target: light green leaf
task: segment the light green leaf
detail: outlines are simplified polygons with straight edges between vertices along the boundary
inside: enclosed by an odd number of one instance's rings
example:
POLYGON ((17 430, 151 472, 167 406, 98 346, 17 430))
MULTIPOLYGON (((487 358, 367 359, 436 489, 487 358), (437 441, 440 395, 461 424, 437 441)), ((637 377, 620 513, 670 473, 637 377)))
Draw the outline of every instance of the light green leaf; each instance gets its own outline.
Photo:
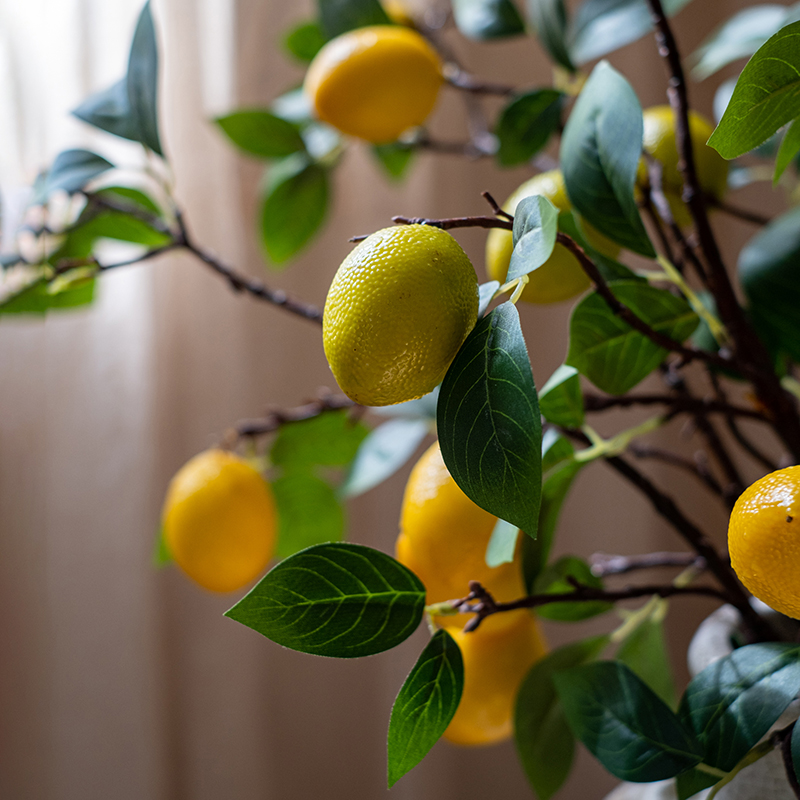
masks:
POLYGON ((414 157, 415 152, 414 147, 397 141, 385 144, 373 145, 371 149, 375 157, 384 170, 388 177, 394 180, 401 180, 405 177, 414 157))
POLYGON ((62 282, 62 290, 52 293, 48 280, 43 277, 34 281, 12 295, 6 297, 0 301, 0 315, 12 314, 40 315, 52 310, 63 310, 76 308, 90 304, 94 300, 95 278, 83 278, 74 282, 70 281, 62 282))
POLYGON ((553 424, 565 427, 579 427, 583 424, 585 416, 583 397, 578 370, 565 364, 560 366, 551 376, 539 393, 539 400, 541 412, 546 419, 553 424))
POLYGON ((263 109, 243 109, 222 117, 218 117, 215 121, 233 143, 246 152, 261 158, 280 158, 305 149, 304 141, 296 125, 263 109))
POLYGON ((514 559, 518 537, 520 531, 518 527, 509 523, 502 519, 498 519, 491 536, 486 550, 485 561, 488 566, 493 568, 505 563, 511 563, 514 559))
POLYGON ((270 451, 270 457, 273 464, 294 467, 308 465, 341 466, 349 464, 355 457, 361 444, 370 431, 363 423, 351 420, 346 410, 337 410, 324 412, 307 420, 288 423, 281 426, 270 451))
POLYGON ((500 287, 499 281, 489 281, 479 286, 479 301, 478 318, 483 317, 489 305, 494 298, 494 294, 500 287))
POLYGON ((785 133, 778 151, 776 159, 775 171, 773 179, 773 185, 777 184, 778 181, 788 165, 795 159, 800 151, 800 118, 793 121, 785 133))
POLYGON ((503 166, 511 166, 526 162, 535 156, 547 143, 560 124, 563 93, 550 89, 538 89, 514 97, 501 112, 495 130, 499 145, 496 155, 499 164, 503 166))
POLYGON ((517 206, 514 216, 513 239, 514 246, 508 270, 507 281, 513 280, 531 272, 543 265, 550 257, 555 245, 558 226, 558 209, 545 196, 535 195, 521 200, 517 206))
POLYGON ((298 25, 291 29, 284 38, 284 45, 287 51, 301 62, 307 63, 312 60, 326 42, 326 37, 318 21, 312 20, 298 25))
POLYGON ((575 67, 572 62, 566 41, 566 35, 568 20, 566 9, 562 0, 527 0, 528 18, 540 41, 554 61, 569 72, 575 72, 575 67))

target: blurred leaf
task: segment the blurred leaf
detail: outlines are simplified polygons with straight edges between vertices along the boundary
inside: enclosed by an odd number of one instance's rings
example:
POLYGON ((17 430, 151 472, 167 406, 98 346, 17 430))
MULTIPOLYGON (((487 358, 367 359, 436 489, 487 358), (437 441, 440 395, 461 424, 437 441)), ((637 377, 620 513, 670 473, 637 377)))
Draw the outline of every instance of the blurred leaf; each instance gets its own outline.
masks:
POLYGON ((800 775, 800 726, 796 725, 792 730, 790 746, 791 757, 794 774, 797 780, 800 775))
POLYGON ((310 473, 294 472, 274 480, 272 487, 278 511, 279 529, 276 556, 284 558, 313 545, 341 541, 344 528, 344 514, 334 491, 327 482, 310 473))
POLYGON ((394 647, 413 633, 422 619, 425 600, 425 587, 411 571, 384 553, 360 545, 337 543, 317 545, 291 556, 278 564, 241 600, 226 612, 227 616, 255 630, 278 644, 302 652, 333 657, 352 658, 374 654, 394 647))
POLYGON ((307 156, 297 153, 277 162, 270 170, 268 183, 261 210, 261 228, 263 244, 269 259, 275 264, 281 264, 289 260, 303 248, 320 228, 327 210, 329 189, 327 171, 317 164, 310 162, 307 156))
POLYGON ((381 416, 399 417, 413 419, 424 419, 435 423, 440 387, 437 386, 434 390, 420 398, 390 406, 370 407, 371 413, 381 416))
POLYGON ((284 44, 288 52, 300 61, 306 63, 312 61, 315 56, 326 42, 326 37, 320 25, 315 19, 298 25, 290 30, 284 39, 284 44))
POLYGON ((481 41, 514 35, 524 32, 524 24, 514 3, 510 0, 451 0, 455 22, 460 32, 468 38, 481 41))
POLYGON ((348 464, 355 458, 361 444, 370 431, 363 423, 351 420, 346 409, 325 412, 306 420, 288 423, 281 426, 270 451, 271 463, 288 467, 313 465, 334 466, 343 466, 348 464))
POLYGON ((527 162, 547 144, 552 134, 557 130, 560 123, 563 94, 551 89, 539 89, 514 97, 502 111, 498 120, 495 130, 499 145, 496 157, 501 166, 511 166, 527 162))
POLYGON ((514 559, 518 537, 520 532, 519 528, 499 518, 491 535, 486 551, 485 562, 490 567, 496 567, 504 563, 511 563, 514 559))
POLYGON ((554 62, 570 72, 575 72, 575 67, 571 59, 566 40, 566 35, 568 20, 566 9, 562 0, 527 0, 527 8, 529 21, 541 43, 545 48, 554 62))
POLYGON ((317 0, 319 15, 322 31, 327 38, 332 38, 353 29, 371 25, 381 25, 392 24, 378 0, 317 0))
POLYGON ((94 193, 97 197, 119 203, 151 214, 155 217, 160 218, 163 213, 161 209, 151 197, 142 191, 132 187, 122 186, 107 186, 98 190, 94 193))
POLYGON ((551 201, 539 194, 521 199, 515 210, 513 228, 513 248, 506 280, 510 281, 529 273, 543 265, 551 256, 556 240, 558 221, 558 211, 551 201))
POLYGON ((61 190, 73 194, 81 190, 92 180, 108 170, 116 166, 96 153, 82 149, 72 149, 61 152, 57 155, 47 175, 44 194, 48 195, 57 190, 61 190))
POLYGON ((800 151, 800 118, 793 121, 784 135, 777 155, 773 183, 776 184, 788 165, 794 161, 800 151))
POLYGON ((153 555, 153 562, 156 568, 161 568, 172 563, 173 559, 166 542, 163 532, 163 525, 159 529, 156 540, 156 546, 153 555))
POLYGON ((72 283, 62 284, 63 289, 54 293, 50 291, 50 284, 46 278, 40 278, 17 292, 0 301, 0 315, 7 314, 41 315, 50 310, 59 310, 76 308, 90 304, 94 298, 95 280, 91 278, 72 283))
POLYGON ((647 257, 656 256, 642 222, 634 196, 634 186, 642 145, 643 129, 642 110, 636 95, 624 77, 604 61, 596 66, 576 102, 562 136, 560 154, 561 166, 568 195, 574 207, 599 231, 623 246, 647 257))
POLYGON ((443 381, 437 411, 437 427, 444 462, 457 484, 477 505, 519 527, 535 538, 538 521, 541 485, 541 419, 528 356, 515 307, 505 302, 478 321, 451 365, 443 381))
POLYGON ((551 423, 565 427, 580 427, 584 421, 584 406, 579 374, 575 368, 567 365, 561 365, 548 380, 539 393, 539 401, 542 414, 551 423))
POLYGON ((391 179, 400 180, 404 178, 413 160, 415 152, 413 146, 397 142, 374 145, 370 149, 386 173, 391 179))
MULTIPOLYGON (((576 557, 566 556, 561 558, 541 572, 534 585, 534 594, 563 594, 576 590, 567 578, 573 578, 583 585, 601 590, 603 586, 602 580, 593 575, 587 563, 576 557)), ((553 603, 537 608, 537 614, 542 618, 560 621, 580 621, 604 613, 614 607, 611 603, 595 601, 573 602, 553 603)))
POLYGON ((232 142, 245 152, 260 158, 280 158, 305 149, 304 141, 296 125, 267 111, 259 109, 238 110, 231 114, 217 118, 216 122, 232 142))
POLYGON ((388 734, 388 784, 390 788, 404 775, 421 761, 445 731, 457 709, 461 698, 464 682, 464 664, 458 645, 449 633, 443 629, 437 631, 423 651, 403 685, 393 705, 388 734))
POLYGON ((800 49, 797 45, 797 38, 800 33, 800 22, 795 22, 781 29, 764 44, 749 61, 739 77, 731 99, 719 124, 707 142, 725 158, 730 159, 744 154, 763 142, 780 128, 800 115, 800 49))

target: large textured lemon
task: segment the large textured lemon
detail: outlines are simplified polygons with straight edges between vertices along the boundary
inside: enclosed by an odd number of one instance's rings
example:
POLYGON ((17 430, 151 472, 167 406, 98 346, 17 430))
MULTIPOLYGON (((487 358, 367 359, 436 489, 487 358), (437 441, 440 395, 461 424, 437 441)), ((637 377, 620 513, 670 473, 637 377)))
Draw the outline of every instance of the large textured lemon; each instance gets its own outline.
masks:
POLYGON ((460 745, 486 745, 501 741, 511 736, 514 704, 519 686, 533 664, 547 654, 547 647, 535 618, 525 610, 495 615, 513 617, 511 624, 499 629, 489 629, 488 624, 494 617, 488 617, 475 632, 450 631, 461 650, 464 663, 464 686, 460 704, 443 737, 460 745))
POLYGON ((405 225, 381 230, 369 236, 355 248, 339 267, 329 290, 323 314, 323 338, 326 357, 340 387, 353 400, 364 405, 379 406, 394 404, 419 397, 433 390, 440 382, 464 340, 476 323, 478 306, 477 277, 470 261, 456 241, 446 231, 425 225, 405 225))
POLYGON ((732 566, 742 582, 752 594, 776 610, 790 617, 800 619, 800 467, 794 466, 773 472, 755 482, 740 495, 731 513, 728 532, 728 543, 732 566))
POLYGON ((377 144, 393 141, 408 128, 422 124, 434 107, 442 81, 441 62, 436 52, 423 36, 408 27, 387 25, 360 28, 341 35, 328 42, 314 58, 306 75, 304 88, 320 118, 345 133, 377 144))
POLYGON ((204 588, 219 592, 233 591, 246 585, 262 573, 273 555, 276 537, 276 511, 271 489, 256 469, 232 453, 215 449, 198 454, 176 473, 169 486, 162 514, 162 530, 168 548, 175 562, 187 575, 204 588))
MULTIPOLYGON (((549 260, 529 275, 529 281, 520 298, 530 303, 545 304, 556 303, 572 298, 588 288, 590 281, 577 260, 563 245, 557 244, 549 260)), ((538 175, 519 186, 502 206, 504 210, 512 214, 521 200, 532 195, 542 195, 552 202, 559 211, 569 211, 571 207, 565 188, 562 173, 558 170, 552 170, 538 175)), ((489 279, 505 282, 513 248, 513 239, 510 231, 495 229, 488 234, 486 246, 486 269, 489 279)), ((591 244, 604 254, 615 257, 620 248, 600 234, 584 222, 583 226, 591 244)))
MULTIPOLYGON (((643 113, 644 131, 642 148, 661 164, 663 189, 675 220, 682 228, 692 224, 690 212, 681 199, 683 188, 683 178, 678 168, 679 159, 675 135, 675 115, 669 104, 647 108, 643 113)), ((689 127, 698 179, 702 190, 716 199, 722 199, 727 188, 728 162, 706 143, 714 129, 713 123, 700 114, 690 111, 689 118, 689 127)), ((639 182, 646 182, 647 167, 642 160, 639 167, 639 182)))
MULTIPOLYGON (((469 592, 469 580, 478 580, 498 601, 510 601, 525 595, 518 553, 514 561, 490 568, 485 561, 486 549, 497 519, 470 500, 454 481, 443 461, 439 445, 435 443, 430 447, 413 468, 406 486, 402 506, 399 537, 396 542, 396 558, 411 569, 425 583, 428 604, 465 597, 469 592)), ((507 626, 514 614, 503 613, 488 617, 480 627, 490 630, 507 626)), ((463 628, 472 615, 439 616, 436 622, 447 627, 463 628)))

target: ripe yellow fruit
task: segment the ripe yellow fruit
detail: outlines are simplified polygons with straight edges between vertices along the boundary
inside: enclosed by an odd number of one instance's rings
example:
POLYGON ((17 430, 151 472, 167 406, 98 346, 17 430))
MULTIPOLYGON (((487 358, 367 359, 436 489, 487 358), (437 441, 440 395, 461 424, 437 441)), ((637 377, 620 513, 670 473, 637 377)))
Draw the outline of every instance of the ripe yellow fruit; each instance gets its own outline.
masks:
MULTIPOLYGON (((469 592, 469 580, 477 580, 499 601, 511 601, 525 595, 519 558, 496 567, 489 567, 485 561, 485 553, 497 518, 479 507, 458 487, 444 464, 438 442, 426 451, 414 467, 407 483, 402 504, 399 536, 396 542, 396 558, 416 574, 426 586, 428 604, 465 597, 469 592)), ((488 617, 480 626, 487 631, 508 626, 514 613, 503 613, 488 617)), ((436 617, 437 623, 448 628, 462 628, 472 616, 468 614, 436 617)))
MULTIPOLYGON (((682 228, 691 225, 692 221, 688 208, 681 199, 683 188, 683 178, 678 168, 679 159, 675 135, 675 115, 669 104, 647 108, 643 113, 644 130, 643 149, 662 165, 662 186, 675 220, 682 228)), ((702 190, 716 199, 722 199, 727 189, 728 162, 706 143, 714 129, 713 124, 701 114, 690 111, 689 127, 698 179, 702 190)), ((639 166, 639 183, 647 183, 647 168, 643 159, 639 166)))
MULTIPOLYGON (((546 263, 528 275, 529 281, 521 296, 522 300, 538 304, 548 304, 560 302, 578 295, 589 287, 590 281, 577 259, 562 245, 556 244, 553 253, 546 263)), ((559 211, 569 211, 571 207, 560 170, 552 170, 538 175, 519 186, 502 206, 504 210, 513 215, 520 200, 533 195, 542 195, 553 203, 559 211)), ((510 231, 494 229, 487 236, 486 251, 486 268, 489 279, 505 282, 513 249, 513 239, 510 231)), ((615 257, 621 249, 583 221, 584 229, 591 245, 604 254, 615 257)))
POLYGON ((470 261, 459 245, 446 231, 425 225, 404 225, 380 230, 363 240, 341 264, 330 287, 323 314, 323 338, 326 357, 341 389, 357 403, 374 406, 389 405, 420 397, 434 389, 440 382, 464 340, 476 323, 478 307, 477 277, 470 261))
POLYGON ((793 618, 800 619, 800 466, 793 466, 769 474, 748 487, 737 500, 731 514, 728 532, 728 543, 732 566, 742 582, 752 594, 774 609, 793 618))
POLYGON ((523 610, 495 615, 513 617, 512 624, 499 629, 490 629, 487 624, 496 617, 488 617, 475 632, 450 631, 461 650, 464 663, 464 687, 460 704, 443 737, 460 745, 486 745, 501 741, 511 736, 514 705, 518 689, 530 668, 548 652, 536 618, 523 610))
POLYGON ((345 133, 375 143, 384 143, 396 140, 406 129, 423 123, 434 107, 442 81, 441 60, 427 40, 414 30, 400 26, 386 25, 359 28, 336 37, 325 45, 314 58, 306 75, 304 88, 319 118, 345 133))
POLYGON ((162 531, 168 548, 175 562, 186 574, 201 586, 212 591, 227 592, 241 588, 261 574, 274 553, 277 521, 274 499, 270 487, 256 469, 233 453, 212 448, 194 457, 177 472, 169 486, 162 514, 162 531))

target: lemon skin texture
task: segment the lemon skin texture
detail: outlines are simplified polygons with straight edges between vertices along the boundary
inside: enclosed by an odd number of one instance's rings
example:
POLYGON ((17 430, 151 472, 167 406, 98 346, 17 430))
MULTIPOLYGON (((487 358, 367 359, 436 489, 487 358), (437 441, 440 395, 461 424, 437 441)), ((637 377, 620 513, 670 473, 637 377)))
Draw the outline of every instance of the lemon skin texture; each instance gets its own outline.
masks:
MULTIPOLYGON (((499 601, 511 601, 525 595, 519 558, 519 546, 513 562, 490 568, 485 561, 485 553, 497 518, 473 503, 456 484, 445 465, 437 442, 424 453, 411 472, 403 497, 399 534, 396 544, 396 559, 412 570, 425 583, 428 605, 464 597, 469 593, 469 580, 477 580, 499 601)), ((449 629, 460 629, 472 618, 471 614, 436 617, 436 623, 449 629)), ((506 627, 511 621, 512 613, 503 613, 488 617, 481 625, 481 629, 489 630, 506 627)))
MULTIPOLYGON (((689 210, 681 198, 683 190, 683 178, 678 168, 679 157, 675 136, 675 115, 669 104, 647 108, 643 113, 644 131, 642 148, 661 164, 663 189, 676 223, 682 227, 691 227, 692 219, 689 210)), ((689 127, 698 178, 702 191, 717 199, 722 199, 727 189, 728 162, 706 143, 714 129, 713 124, 701 114, 689 111, 689 127)), ((640 183, 647 183, 647 168, 643 159, 639 165, 638 179, 640 183)))
POLYGON ((176 474, 169 485, 162 516, 163 535, 174 561, 188 576, 205 589, 218 592, 230 592, 241 588, 256 578, 264 571, 275 550, 277 522, 275 503, 270 487, 257 470, 231 452, 213 449, 199 454, 184 465, 176 474))
POLYGON ((455 744, 469 746, 494 744, 510 737, 512 733, 514 704, 519 687, 531 667, 547 653, 547 647, 535 617, 524 609, 495 616, 513 616, 513 624, 495 631, 484 627, 493 617, 487 617, 476 631, 468 633, 461 631, 450 632, 461 649, 464 665, 464 688, 459 706, 443 737, 455 744))
POLYGON ((771 473, 755 482, 740 495, 731 513, 728 532, 728 543, 732 566, 747 589, 756 597, 777 611, 795 619, 800 619, 800 467, 794 466, 771 473))
MULTIPOLYGON (((572 298, 586 290, 591 282, 577 260, 563 245, 557 243, 549 260, 529 275, 529 281, 520 298, 530 303, 543 304, 557 303, 572 298)), ((513 215, 520 200, 533 195, 542 195, 552 202, 559 211, 569 211, 571 207, 560 170, 552 170, 538 175, 518 187, 502 206, 504 210, 513 215)), ((487 236, 486 251, 486 268, 489 279, 505 283, 513 248, 513 239, 510 231, 494 229, 487 236)), ((583 226, 590 244, 604 254, 615 258, 620 248, 600 234, 584 221, 583 226)))
POLYGON ((338 36, 323 46, 310 65, 303 86, 319 118, 345 133, 375 143, 384 143, 396 140, 406 129, 423 123, 434 107, 442 81, 440 57, 423 36, 408 27, 386 25, 360 28, 338 36))
POLYGON ((357 246, 339 267, 329 290, 323 314, 323 340, 326 357, 341 389, 357 403, 373 406, 389 405, 420 397, 431 391, 439 384, 464 340, 476 323, 479 299, 477 277, 470 261, 456 241, 445 231, 425 225, 404 225, 381 230, 371 235, 357 246))

